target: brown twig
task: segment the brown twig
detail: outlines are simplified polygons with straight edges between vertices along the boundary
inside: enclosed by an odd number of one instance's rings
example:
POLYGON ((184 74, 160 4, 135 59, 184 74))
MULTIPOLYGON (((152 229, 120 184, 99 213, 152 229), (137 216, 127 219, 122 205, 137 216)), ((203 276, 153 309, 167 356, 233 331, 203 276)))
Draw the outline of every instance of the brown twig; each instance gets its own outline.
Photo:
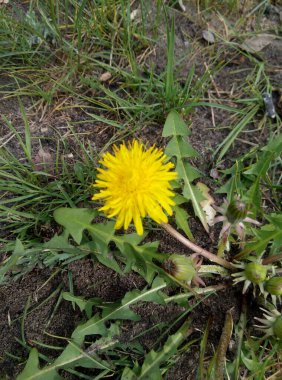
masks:
MULTIPOLYGON (((212 122, 214 129, 216 126, 214 112, 214 108, 212 107, 210 107, 211 112, 212 122)), ((211 95, 209 90, 208 93, 209 103, 213 103, 211 101, 211 95)))
POLYGON ((204 62, 204 65, 210 77, 210 78, 215 90, 218 97, 219 99, 221 96, 215 81, 213 78, 213 77, 210 72, 208 65, 207 66, 206 62, 204 62))

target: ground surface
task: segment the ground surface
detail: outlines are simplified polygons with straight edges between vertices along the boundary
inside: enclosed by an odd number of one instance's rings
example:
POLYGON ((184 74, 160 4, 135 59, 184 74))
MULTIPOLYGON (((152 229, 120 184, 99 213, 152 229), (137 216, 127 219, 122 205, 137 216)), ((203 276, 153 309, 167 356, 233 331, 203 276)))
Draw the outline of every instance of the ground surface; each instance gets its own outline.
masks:
MULTIPOLYGON (((122 276, 96 262, 88 258, 71 263, 62 269, 57 267, 50 268, 36 267, 15 282, 11 277, 9 283, 0 286, 0 378, 14 379, 23 367, 22 360, 28 354, 18 341, 23 339, 33 346, 39 342, 50 345, 63 346, 75 327, 85 316, 69 302, 59 299, 60 290, 69 291, 69 273, 72 277, 74 294, 88 298, 100 297, 105 301, 119 301, 128 290, 145 287, 145 282, 138 274, 132 273, 122 276)), ((230 106, 235 105, 238 98, 246 96, 245 87, 256 65, 246 55, 221 41, 211 45, 202 38, 202 32, 208 25, 192 16, 197 11, 187 2, 187 12, 176 11, 175 61, 180 62, 176 67, 176 77, 184 80, 194 63, 196 76, 200 78, 208 67, 212 79, 204 92, 205 102, 218 100, 230 106), (226 62, 218 73, 213 74, 211 55, 215 55, 216 49, 217 61, 226 62)), ((92 107, 60 107, 64 94, 58 93, 51 105, 43 102, 36 106, 36 98, 23 95, 21 99, 31 128, 33 158, 41 171, 42 153, 47 159, 47 172, 53 175, 59 138, 63 142, 65 159, 71 165, 84 154, 68 126, 73 126, 80 141, 91 146, 96 155, 118 136, 122 138, 135 126, 131 123, 126 131, 121 131, 100 121, 91 121, 88 115, 92 107)), ((269 136, 269 124, 264 124, 251 133, 254 128, 253 123, 247 125, 219 165, 215 161, 213 153, 230 131, 225 127, 232 125, 232 118, 226 110, 200 105, 184 115, 191 132, 189 139, 194 148, 199 152, 199 157, 192 161, 204 175, 203 181, 214 191, 219 185, 210 175, 212 169, 229 168, 235 157, 240 157, 253 146, 265 144, 269 136)), ((241 286, 231 287, 227 280, 227 288, 209 297, 193 310, 193 306, 198 300, 191 299, 194 345, 181 355, 165 376, 168 380, 195 379, 199 356, 199 346, 195 343, 205 329, 208 318, 212 319, 207 355, 211 356, 219 340, 226 312, 232 308, 234 323, 238 322, 242 303, 241 286)), ((146 330, 150 331, 138 339, 146 350, 152 349, 159 336, 158 329, 149 330, 153 326, 164 323, 172 323, 184 310, 179 305, 159 306, 149 304, 136 309, 142 319, 137 323, 126 322, 123 327, 124 339, 133 340, 146 330)), ((22 149, 14 137, 9 140, 7 127, 3 115, 20 131, 24 126, 18 99, 6 95, 16 88, 15 81, 6 70, 2 70, 0 81, 1 92, 0 111, 2 118, 0 125, 0 142, 7 147, 18 157, 22 158, 22 149)), ((265 69, 275 90, 276 109, 280 111, 281 77, 282 44, 280 40, 269 45, 259 53, 259 60, 265 64, 265 69)), ((151 144, 164 145, 167 141, 161 137, 164 116, 159 121, 147 122, 132 135, 151 144)), ((215 252, 219 228, 212 228, 209 236, 195 217, 189 218, 189 224, 197 243, 201 246, 215 252)), ((154 65, 156 73, 162 72, 166 64, 166 33, 164 25, 157 43, 146 61, 146 65, 154 65)), ((187 253, 186 249, 157 228, 154 233, 154 240, 160 240, 160 252, 187 253)), ((276 5, 281 14, 273 10, 264 15, 263 20, 267 25, 263 30, 277 27, 277 18, 281 17, 282 6, 276 5)), ((37 236, 45 241, 53 235, 55 228, 46 225, 36 232, 37 236)), ((211 13, 209 24, 219 31, 225 26, 211 13)), ((257 125, 265 118, 263 104, 256 117, 257 125)), ((54 351, 41 347, 41 353, 55 357, 54 351)), ((62 376, 67 379, 77 379, 75 375, 62 372, 62 376)), ((114 82, 104 84, 110 88, 119 86, 118 79, 114 82)), ((8 231, 1 232, 2 237, 13 238, 12 234, 8 231)), ((83 204, 88 204, 91 194, 89 190, 83 204)), ((89 90, 88 96, 96 97, 95 90, 89 90)), ((221 195, 214 195, 219 203, 222 199, 221 195)), ((76 104, 73 96, 68 103, 76 104)), ((227 22, 232 25, 234 15, 227 22)), ((247 25, 248 30, 252 30, 252 25, 247 25)), ((227 353, 232 357, 233 351, 227 353)))

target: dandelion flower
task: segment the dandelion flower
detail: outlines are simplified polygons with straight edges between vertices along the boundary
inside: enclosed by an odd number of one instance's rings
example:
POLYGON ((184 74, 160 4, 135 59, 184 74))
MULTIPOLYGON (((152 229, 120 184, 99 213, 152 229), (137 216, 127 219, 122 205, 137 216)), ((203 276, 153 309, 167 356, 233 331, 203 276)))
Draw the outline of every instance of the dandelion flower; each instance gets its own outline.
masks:
MULTIPOLYGON (((221 214, 221 216, 217 216, 212 223, 215 224, 219 222, 223 222, 223 226, 219 236, 223 243, 223 247, 229 250, 229 243, 228 239, 231 232, 235 228, 236 232, 242 243, 245 238, 245 222, 254 224, 258 226, 262 224, 261 223, 247 216, 252 213, 247 209, 247 205, 241 201, 239 197, 235 197, 235 199, 230 202, 225 200, 222 207, 213 206, 213 208, 221 214)), ((240 245, 243 246, 243 244, 240 245)))
POLYGON ((175 167, 167 158, 163 151, 153 146, 147 149, 141 142, 134 140, 131 143, 113 147, 113 154, 106 152, 99 163, 105 168, 99 168, 97 178, 94 187, 98 188, 99 192, 92 197, 92 200, 101 200, 105 203, 99 210, 104 212, 108 218, 117 217, 115 226, 116 230, 122 227, 127 230, 132 220, 139 235, 143 234, 142 218, 149 216, 156 222, 160 224, 168 221, 167 215, 173 215, 172 206, 176 203, 171 199, 174 195, 170 182, 177 177, 177 173, 170 170, 175 167))

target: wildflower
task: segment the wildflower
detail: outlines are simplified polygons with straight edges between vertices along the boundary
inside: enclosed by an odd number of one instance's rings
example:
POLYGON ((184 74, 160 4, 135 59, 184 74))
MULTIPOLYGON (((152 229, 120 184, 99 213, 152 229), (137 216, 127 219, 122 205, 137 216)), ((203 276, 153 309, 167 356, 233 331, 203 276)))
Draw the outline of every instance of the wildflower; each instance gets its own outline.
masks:
POLYGON ((259 329, 265 332, 265 338, 269 336, 273 336, 277 339, 282 339, 282 316, 280 312, 272 306, 271 310, 267 310, 260 308, 265 312, 263 315, 265 319, 263 319, 255 317, 255 319, 262 323, 262 325, 260 326, 255 326, 259 329))
POLYGON ((228 240, 229 236, 234 228, 236 232, 241 241, 243 241, 245 237, 245 229, 244 222, 251 223, 257 225, 261 223, 247 216, 252 213, 247 209, 246 204, 241 201, 239 197, 237 197, 230 202, 225 200, 222 207, 213 206, 215 210, 222 214, 222 215, 215 218, 213 224, 220 222, 224 222, 220 234, 220 239, 222 240, 224 247, 228 247, 228 240))
POLYGON ((266 281, 264 288, 265 288, 265 290, 264 294, 266 298, 269 295, 271 295, 272 301, 274 305, 276 305, 277 297, 281 303, 282 289, 282 277, 272 277, 266 281))
POLYGON ((245 293, 250 285, 253 284, 255 291, 255 287, 257 284, 261 292, 261 293, 265 293, 263 287, 264 283, 267 279, 268 270, 273 268, 271 266, 263 265, 260 259, 254 258, 250 258, 250 262, 246 263, 242 263, 234 264, 234 266, 242 270, 231 275, 235 277, 234 282, 236 284, 244 280, 243 294, 245 293))
POLYGON ((102 200, 105 204, 99 210, 104 212, 108 218, 117 217, 115 228, 119 229, 122 227, 127 230, 132 220, 139 235, 143 234, 142 218, 148 216, 158 223, 167 223, 168 219, 166 214, 172 215, 172 206, 176 203, 171 199, 174 195, 170 182, 177 177, 177 173, 170 170, 175 167, 171 162, 167 162, 167 157, 162 150, 153 147, 147 148, 140 142, 134 139, 131 143, 113 147, 114 154, 106 152, 99 163, 106 168, 99 168, 97 178, 94 187, 101 189, 91 200, 102 200))
POLYGON ((198 271, 201 266, 202 262, 202 258, 199 258, 198 255, 194 254, 189 257, 182 255, 176 254, 172 254, 163 264, 163 269, 168 273, 180 281, 186 282, 190 285, 191 281, 197 286, 205 286, 204 281, 198 276, 198 271))

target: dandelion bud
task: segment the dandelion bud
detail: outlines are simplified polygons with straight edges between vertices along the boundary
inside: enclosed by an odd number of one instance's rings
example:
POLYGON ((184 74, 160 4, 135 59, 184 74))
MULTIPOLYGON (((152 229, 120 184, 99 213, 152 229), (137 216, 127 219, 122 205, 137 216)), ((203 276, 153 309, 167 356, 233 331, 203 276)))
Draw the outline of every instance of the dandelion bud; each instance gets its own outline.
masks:
POLYGON ((246 264, 244 269, 244 273, 247 280, 248 280, 254 284, 258 285, 259 284, 266 280, 268 267, 259 263, 255 262, 251 262, 247 264, 246 264))
POLYGON ((282 315, 281 315, 279 316, 278 316, 276 320, 274 322, 272 326, 273 331, 273 335, 277 337, 278 339, 282 339, 282 315))
POLYGON ((271 277, 265 284, 265 290, 270 294, 276 296, 282 296, 282 277, 271 277))
POLYGON ((264 312, 263 317, 264 315, 264 319, 255 317, 255 319, 261 323, 261 325, 256 325, 257 328, 265 332, 265 337, 272 336, 277 338, 278 339, 282 339, 282 316, 280 312, 276 309, 274 308, 270 308, 272 309, 262 309, 264 312))
POLYGON ((226 211, 226 217, 229 223, 232 224, 236 224, 244 220, 244 219, 247 215, 248 212, 246 204, 240 200, 234 200, 229 203, 229 204, 226 211))
POLYGON ((197 272, 192 258, 189 258, 185 256, 176 254, 173 254, 163 264, 163 268, 166 272, 170 274, 178 280, 181 281, 185 281, 190 282, 197 274, 197 272))
POLYGON ((244 280, 243 295, 252 283, 254 290, 254 295, 257 284, 261 293, 264 293, 264 285, 267 278, 267 274, 271 267, 272 266, 264 265, 262 264, 262 260, 255 257, 250 257, 251 262, 246 263, 242 262, 243 263, 234 264, 235 267, 242 269, 241 271, 232 274, 233 277, 235 277, 234 282, 238 283, 244 280))

